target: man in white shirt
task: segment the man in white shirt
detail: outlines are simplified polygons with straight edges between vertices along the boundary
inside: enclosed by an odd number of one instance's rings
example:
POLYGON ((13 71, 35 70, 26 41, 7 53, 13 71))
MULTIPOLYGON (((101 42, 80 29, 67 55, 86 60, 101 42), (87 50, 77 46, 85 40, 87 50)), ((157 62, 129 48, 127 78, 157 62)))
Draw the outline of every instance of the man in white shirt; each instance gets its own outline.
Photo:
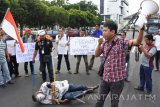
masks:
POLYGON ((63 80, 65 81, 56 81, 51 83, 47 82, 44 82, 41 86, 38 92, 37 92, 33 95, 32 96, 33 101, 42 103, 43 104, 59 104, 69 102, 69 101, 78 99, 83 97, 85 94, 93 92, 93 91, 99 87, 99 85, 97 85, 93 87, 89 87, 81 85, 73 85, 69 84, 67 80, 63 80), (75 92, 77 93, 74 93, 75 92))
POLYGON ((69 40, 69 36, 68 38, 64 31, 64 28, 60 28, 59 31, 59 33, 56 37, 56 43, 58 46, 58 61, 56 74, 60 73, 61 63, 63 55, 64 56, 67 67, 68 73, 71 74, 72 74, 70 70, 70 65, 68 53, 69 40))
POLYGON ((156 67, 155 71, 159 71, 159 67, 160 57, 160 29, 158 33, 158 34, 153 37, 153 38, 155 41, 155 45, 157 49, 157 52, 155 56, 156 66, 156 67))

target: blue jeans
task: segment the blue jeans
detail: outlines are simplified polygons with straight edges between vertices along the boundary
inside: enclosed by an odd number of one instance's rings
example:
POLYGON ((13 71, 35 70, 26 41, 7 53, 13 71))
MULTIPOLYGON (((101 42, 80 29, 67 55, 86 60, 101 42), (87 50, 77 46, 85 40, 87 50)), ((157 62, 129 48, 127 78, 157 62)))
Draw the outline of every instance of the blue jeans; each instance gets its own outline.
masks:
POLYGON ((62 99, 75 100, 77 99, 75 98, 82 98, 85 93, 81 92, 88 89, 86 86, 78 85, 69 85, 69 88, 67 92, 63 95, 62 99), (79 91, 80 92, 78 92, 75 91, 79 91), (77 92, 76 93, 75 93, 73 92, 77 92))
POLYGON ((140 66, 140 88, 144 89, 145 84, 146 86, 147 93, 152 93, 152 70, 154 70, 150 67, 148 67, 141 65, 140 66))
POLYGON ((11 79, 9 71, 7 62, 2 62, 4 63, 0 63, 0 85, 2 85, 6 83, 11 80, 11 79), (2 73, 2 71, 3 71, 3 72, 2 73))
POLYGON ((43 81, 46 81, 46 64, 47 66, 50 80, 50 82, 53 82, 53 68, 52 61, 52 57, 50 54, 50 57, 46 57, 49 59, 45 59, 48 61, 44 61, 41 56, 40 59, 40 69, 42 73, 42 77, 43 81))

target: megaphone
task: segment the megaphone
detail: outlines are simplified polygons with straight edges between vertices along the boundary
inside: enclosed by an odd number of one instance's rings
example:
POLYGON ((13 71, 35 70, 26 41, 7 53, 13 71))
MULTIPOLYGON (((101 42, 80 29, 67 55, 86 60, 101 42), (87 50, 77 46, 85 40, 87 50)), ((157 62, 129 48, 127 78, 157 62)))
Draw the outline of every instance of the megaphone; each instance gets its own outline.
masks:
POLYGON ((141 2, 140 6, 140 10, 138 18, 136 22, 135 23, 135 28, 137 29, 141 29, 143 27, 147 20, 146 19, 147 14, 148 15, 152 15, 156 14, 159 10, 159 6, 158 5, 155 1, 151 0, 145 0, 141 2))

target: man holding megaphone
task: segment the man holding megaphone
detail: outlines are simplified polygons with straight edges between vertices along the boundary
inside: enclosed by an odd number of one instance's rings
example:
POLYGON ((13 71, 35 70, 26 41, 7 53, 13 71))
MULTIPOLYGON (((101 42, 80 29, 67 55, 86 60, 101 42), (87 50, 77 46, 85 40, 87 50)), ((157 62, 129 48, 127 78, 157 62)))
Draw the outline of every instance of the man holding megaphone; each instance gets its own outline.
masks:
MULTIPOLYGON (((102 77, 100 85, 100 87, 98 95, 99 97, 95 106, 96 107, 103 107, 104 103, 105 100, 108 95, 109 92, 111 92, 111 107, 118 107, 119 99, 120 96, 124 86, 124 81, 126 77, 125 63, 126 53, 128 50, 128 48, 134 46, 132 45, 138 46, 142 41, 144 31, 144 27, 141 28, 139 34, 136 39, 129 40, 125 40, 119 39, 116 35, 118 27, 116 23, 112 21, 109 21, 104 23, 103 33, 103 38, 100 38, 98 39, 98 43, 95 54, 96 57, 100 56, 102 53, 103 62, 101 67, 103 67, 102 73, 99 73, 102 77), (106 42, 102 42, 104 41, 103 39, 104 37, 105 41, 106 42)), ((147 20, 151 17, 147 16, 147 20)))

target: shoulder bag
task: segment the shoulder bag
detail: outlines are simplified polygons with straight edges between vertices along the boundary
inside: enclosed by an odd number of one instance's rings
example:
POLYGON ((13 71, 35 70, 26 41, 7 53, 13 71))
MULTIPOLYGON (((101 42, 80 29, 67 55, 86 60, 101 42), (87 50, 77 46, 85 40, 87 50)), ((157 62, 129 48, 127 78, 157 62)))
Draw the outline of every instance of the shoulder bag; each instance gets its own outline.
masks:
MULTIPOLYGON (((115 44, 117 42, 112 41, 112 43, 106 55, 105 60, 101 63, 99 69, 98 74, 101 78, 103 76, 104 66, 105 63, 110 51, 115 44)), ((105 43, 107 42, 105 42, 103 46, 103 50, 104 49, 105 43)), ((116 39, 116 41, 117 41, 117 40, 116 39)))

